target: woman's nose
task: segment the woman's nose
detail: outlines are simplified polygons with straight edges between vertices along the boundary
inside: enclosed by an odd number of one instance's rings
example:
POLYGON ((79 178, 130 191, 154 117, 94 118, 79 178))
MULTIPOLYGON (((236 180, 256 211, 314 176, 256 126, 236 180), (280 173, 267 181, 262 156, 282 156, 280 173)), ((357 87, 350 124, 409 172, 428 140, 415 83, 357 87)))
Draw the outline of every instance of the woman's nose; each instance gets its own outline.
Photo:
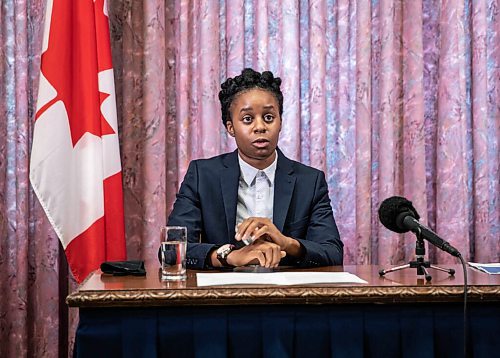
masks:
POLYGON ((264 122, 263 118, 257 118, 255 121, 254 131, 257 132, 265 132, 267 129, 265 121, 264 122))

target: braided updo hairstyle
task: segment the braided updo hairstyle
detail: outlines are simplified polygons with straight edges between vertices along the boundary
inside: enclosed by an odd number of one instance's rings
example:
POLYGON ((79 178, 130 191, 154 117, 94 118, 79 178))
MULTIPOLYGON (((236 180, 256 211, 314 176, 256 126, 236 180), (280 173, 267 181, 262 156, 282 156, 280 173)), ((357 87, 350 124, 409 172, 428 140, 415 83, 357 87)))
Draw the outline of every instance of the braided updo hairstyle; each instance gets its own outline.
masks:
POLYGON ((219 93, 219 99, 221 104, 222 116, 222 121, 225 127, 228 120, 230 121, 230 107, 232 102, 239 93, 244 92, 251 89, 258 88, 268 91, 277 99, 279 106, 279 110, 280 116, 282 116, 283 110, 283 96, 280 89, 281 81, 280 77, 274 77, 273 73, 269 71, 265 71, 261 73, 249 68, 247 68, 242 71, 241 75, 236 76, 233 78, 228 78, 221 86, 221 90, 219 93))

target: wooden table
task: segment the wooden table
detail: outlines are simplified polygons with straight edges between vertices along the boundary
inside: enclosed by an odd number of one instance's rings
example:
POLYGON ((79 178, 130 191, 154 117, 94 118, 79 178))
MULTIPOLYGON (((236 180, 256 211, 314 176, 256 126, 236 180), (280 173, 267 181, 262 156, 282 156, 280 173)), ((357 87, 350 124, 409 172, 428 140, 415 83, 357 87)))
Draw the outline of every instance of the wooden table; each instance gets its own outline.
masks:
MULTIPOLYGON (((96 352, 111 356, 287 356, 318 355, 351 356, 460 357, 463 351, 463 275, 461 266, 450 266, 457 271, 452 277, 442 272, 431 270, 432 282, 417 278, 415 269, 404 270, 379 277, 379 266, 352 266, 316 268, 308 271, 344 271, 352 273, 367 281, 367 284, 325 284, 289 286, 245 285, 197 287, 196 271, 189 271, 185 282, 162 282, 159 278, 159 269, 157 263, 151 263, 146 277, 114 277, 95 272, 73 293, 67 297, 68 305, 80 308, 80 324, 77 332, 75 352, 77 356, 94 356, 96 352)), ((475 357, 494 356, 500 352, 500 340, 496 337, 500 329, 500 277, 468 269, 468 288, 470 344, 475 357)))

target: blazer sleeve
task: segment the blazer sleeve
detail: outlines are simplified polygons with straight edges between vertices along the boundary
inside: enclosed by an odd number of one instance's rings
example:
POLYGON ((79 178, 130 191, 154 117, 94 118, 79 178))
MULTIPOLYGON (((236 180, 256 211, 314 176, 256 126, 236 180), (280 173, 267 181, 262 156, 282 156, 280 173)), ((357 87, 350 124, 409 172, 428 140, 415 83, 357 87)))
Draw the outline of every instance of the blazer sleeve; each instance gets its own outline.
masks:
POLYGON ((207 243, 200 243, 204 231, 203 224, 199 191, 199 175, 197 161, 192 161, 189 166, 176 198, 173 208, 168 220, 168 226, 187 226, 187 247, 186 264, 188 268, 197 269, 202 269, 207 267, 206 259, 209 252, 215 245, 207 243))
POLYGON ((305 254, 301 261, 296 263, 300 266, 307 267, 335 265, 343 265, 343 244, 341 240, 337 226, 335 222, 328 192, 328 187, 326 182, 324 173, 319 171, 316 180, 309 221, 303 224, 307 225, 305 238, 296 238, 305 249, 305 254))

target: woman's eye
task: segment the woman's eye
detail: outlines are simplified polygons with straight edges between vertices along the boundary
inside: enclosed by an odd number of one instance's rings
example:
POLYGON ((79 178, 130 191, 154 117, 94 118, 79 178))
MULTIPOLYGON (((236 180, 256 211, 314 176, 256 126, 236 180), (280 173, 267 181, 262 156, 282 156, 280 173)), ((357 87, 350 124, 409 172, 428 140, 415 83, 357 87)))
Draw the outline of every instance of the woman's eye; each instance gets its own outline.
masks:
POLYGON ((264 120, 267 122, 272 122, 274 120, 274 116, 270 114, 268 114, 264 116, 264 120))
POLYGON ((244 116, 242 119, 243 122, 246 123, 251 123, 252 121, 252 117, 250 116, 244 116))

